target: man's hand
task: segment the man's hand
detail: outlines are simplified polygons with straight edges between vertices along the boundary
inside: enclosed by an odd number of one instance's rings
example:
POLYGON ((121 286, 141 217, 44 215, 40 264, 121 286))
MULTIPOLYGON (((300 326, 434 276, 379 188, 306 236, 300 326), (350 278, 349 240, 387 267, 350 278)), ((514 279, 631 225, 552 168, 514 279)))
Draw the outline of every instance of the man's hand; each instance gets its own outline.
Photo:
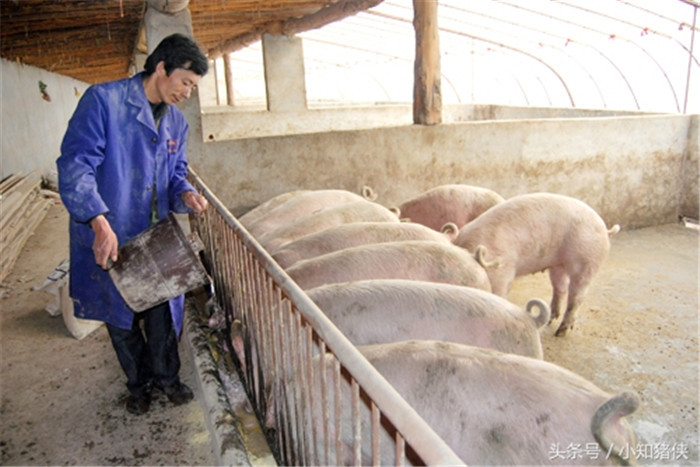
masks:
POLYGON ((95 239, 93 245, 93 251, 95 256, 95 260, 97 264, 106 270, 109 257, 115 263, 118 257, 118 240, 108 221, 104 215, 99 215, 90 222, 90 225, 95 234, 95 239))
POLYGON ((198 193, 193 191, 186 191, 181 195, 183 201, 187 207, 197 214, 200 214, 206 210, 208 206, 208 202, 206 198, 198 193))

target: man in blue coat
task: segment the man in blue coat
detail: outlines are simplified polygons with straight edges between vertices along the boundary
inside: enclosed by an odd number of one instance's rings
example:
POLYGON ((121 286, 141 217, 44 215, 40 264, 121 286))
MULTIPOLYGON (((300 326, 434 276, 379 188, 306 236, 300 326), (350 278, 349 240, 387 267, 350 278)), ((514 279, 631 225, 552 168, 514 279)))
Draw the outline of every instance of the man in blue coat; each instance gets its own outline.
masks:
POLYGON ((193 393, 178 377, 180 363, 177 345, 183 322, 184 296, 137 314, 130 310, 114 285, 107 271, 108 259, 118 260, 118 247, 172 212, 203 212, 208 202, 187 181, 186 141, 189 127, 180 110, 174 105, 186 99, 208 69, 208 61, 194 41, 180 34, 165 37, 146 60, 144 71, 130 78, 91 86, 84 93, 68 125, 57 161, 60 196, 70 215, 70 292, 77 317, 105 322, 119 361, 127 377, 128 398, 125 406, 130 413, 141 414, 149 411, 152 387, 162 390, 174 404, 183 404, 193 399, 193 393))

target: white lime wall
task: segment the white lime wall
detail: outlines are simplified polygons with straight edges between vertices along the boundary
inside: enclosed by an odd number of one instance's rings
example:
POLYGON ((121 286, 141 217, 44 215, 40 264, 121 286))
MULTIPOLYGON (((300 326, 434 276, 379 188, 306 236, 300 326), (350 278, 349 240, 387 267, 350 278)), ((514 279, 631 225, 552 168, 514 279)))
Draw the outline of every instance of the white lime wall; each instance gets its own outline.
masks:
POLYGON ((86 83, 38 68, 1 59, 0 65, 1 109, 1 150, 0 179, 15 173, 27 173, 35 168, 42 172, 55 170, 55 161, 59 154, 59 148, 69 120, 77 104, 80 95, 88 87, 86 83), (50 102, 43 99, 39 87, 39 80, 47 85, 46 91, 50 97, 50 102))

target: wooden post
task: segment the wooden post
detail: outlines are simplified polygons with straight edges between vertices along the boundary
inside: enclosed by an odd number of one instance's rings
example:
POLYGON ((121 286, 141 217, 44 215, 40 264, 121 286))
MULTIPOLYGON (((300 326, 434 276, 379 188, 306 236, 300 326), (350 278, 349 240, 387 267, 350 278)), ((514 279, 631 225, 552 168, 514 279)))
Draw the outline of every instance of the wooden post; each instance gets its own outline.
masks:
POLYGON ((416 41, 416 53, 414 65, 414 87, 413 120, 415 124, 432 125, 442 122, 441 78, 439 40, 437 18, 437 12, 438 4, 437 0, 413 0, 414 12, 414 25, 416 41))
POLYGON ((234 96, 233 75, 231 59, 230 55, 231 54, 227 53, 223 55, 224 61, 225 79, 227 99, 227 105, 234 106, 234 96))
POLYGON ((220 92, 219 89, 219 82, 221 78, 219 74, 217 63, 218 59, 215 59, 210 63, 212 71, 214 75, 215 86, 214 86, 216 98, 216 106, 222 105, 220 92))

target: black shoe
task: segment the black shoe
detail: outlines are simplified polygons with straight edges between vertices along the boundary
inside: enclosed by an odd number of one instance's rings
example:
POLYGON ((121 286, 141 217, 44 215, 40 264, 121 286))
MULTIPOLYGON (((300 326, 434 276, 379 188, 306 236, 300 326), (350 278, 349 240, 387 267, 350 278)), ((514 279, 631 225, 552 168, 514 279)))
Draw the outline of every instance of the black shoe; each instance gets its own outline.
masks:
POLYGON ((144 395, 138 396, 130 393, 126 400, 126 407, 127 411, 133 414, 137 415, 141 415, 147 413, 150 407, 151 399, 150 395, 144 395))
POLYGON ((164 388, 163 390, 166 395, 171 402, 176 405, 181 405, 191 401, 194 397, 192 390, 188 386, 181 382, 177 382, 171 386, 164 388))

